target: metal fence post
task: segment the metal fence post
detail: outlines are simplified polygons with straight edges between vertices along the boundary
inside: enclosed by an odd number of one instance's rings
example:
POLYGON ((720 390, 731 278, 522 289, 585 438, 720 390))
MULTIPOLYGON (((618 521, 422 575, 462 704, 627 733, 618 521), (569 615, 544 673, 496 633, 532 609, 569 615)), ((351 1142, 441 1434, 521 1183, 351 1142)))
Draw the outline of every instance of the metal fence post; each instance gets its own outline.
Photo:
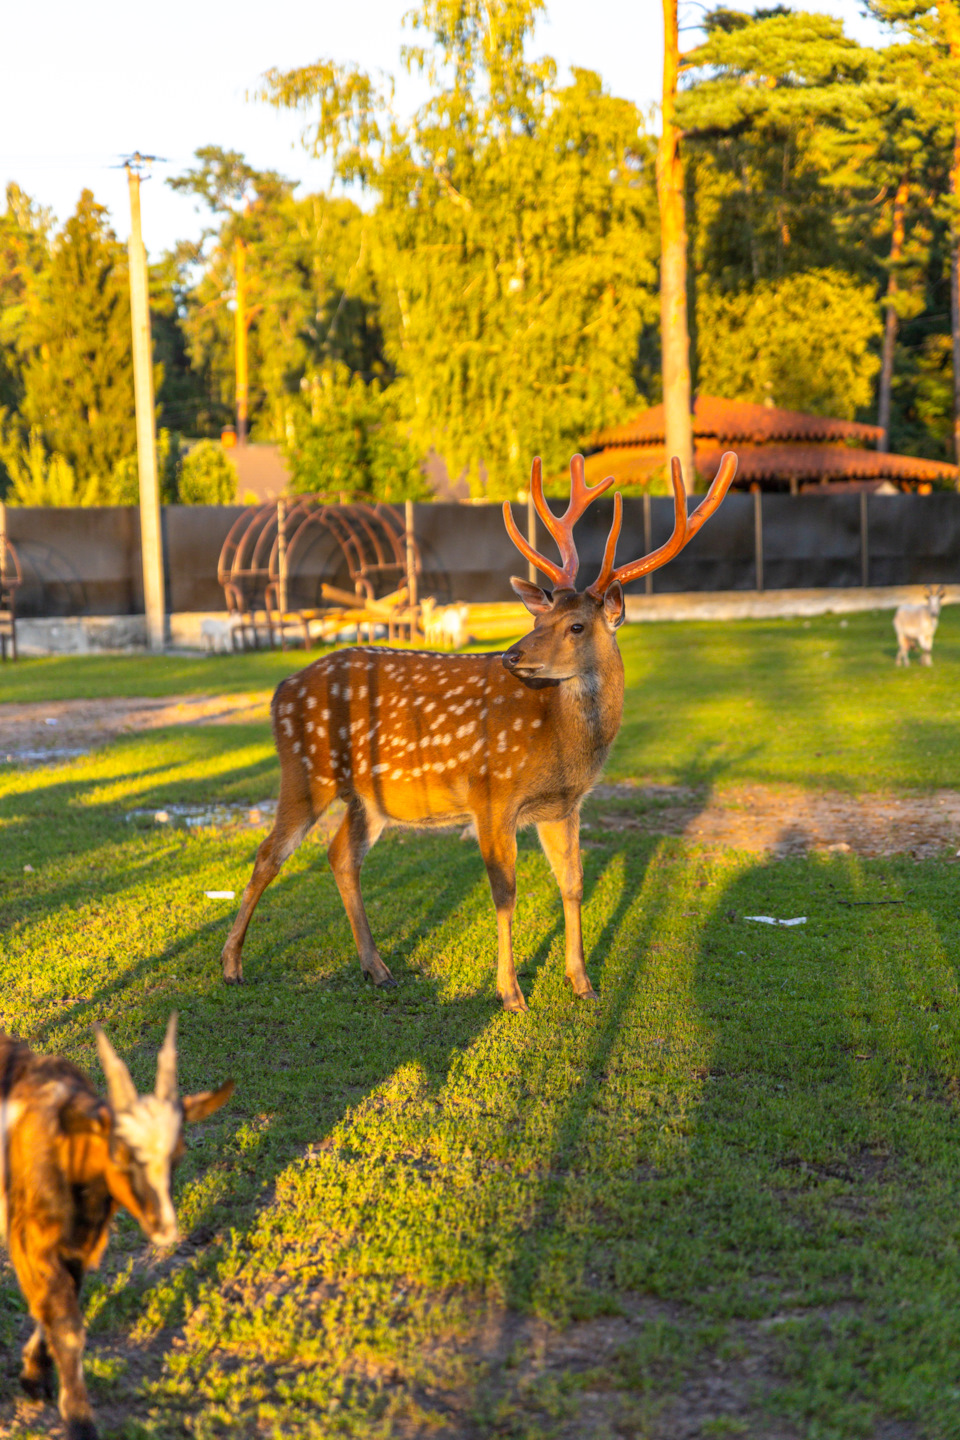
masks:
MULTIPOLYGON (((643 494, 643 544, 645 553, 649 554, 652 549, 651 530, 651 498, 648 492, 643 494)), ((653 594, 653 577, 652 572, 648 572, 645 578, 645 594, 653 594)))
POLYGON ((868 520, 868 494, 865 490, 860 492, 860 531, 861 553, 861 585, 865 588, 869 586, 869 543, 868 520))
POLYGON ((764 591, 764 566, 762 512, 762 493, 758 488, 754 493, 755 562, 757 591, 764 591))

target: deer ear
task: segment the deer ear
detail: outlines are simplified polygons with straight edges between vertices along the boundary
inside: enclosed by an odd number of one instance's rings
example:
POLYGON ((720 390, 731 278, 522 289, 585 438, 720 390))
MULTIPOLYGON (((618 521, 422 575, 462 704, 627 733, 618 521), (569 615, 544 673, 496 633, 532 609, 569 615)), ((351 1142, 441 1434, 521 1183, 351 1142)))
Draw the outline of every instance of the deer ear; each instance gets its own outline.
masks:
POLYGON ((554 607, 554 600, 551 594, 533 583, 517 577, 511 577, 511 585, 514 591, 530 613, 535 615, 549 613, 554 607))
POLYGON ((610 630, 616 630, 625 621, 625 599, 621 583, 615 580, 606 590, 603 597, 603 608, 604 618, 610 630))
POLYGON ((214 1092, 204 1092, 182 1098, 184 1118, 189 1124, 200 1121, 216 1111, 230 1099, 235 1087, 235 1081, 230 1079, 214 1092))

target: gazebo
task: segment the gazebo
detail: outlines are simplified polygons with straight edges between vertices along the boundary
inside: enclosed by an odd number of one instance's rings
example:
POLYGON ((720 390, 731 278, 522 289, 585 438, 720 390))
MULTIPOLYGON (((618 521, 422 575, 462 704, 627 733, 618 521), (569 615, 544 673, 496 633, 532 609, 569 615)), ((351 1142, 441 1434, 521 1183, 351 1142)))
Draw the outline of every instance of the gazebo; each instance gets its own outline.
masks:
MULTIPOLYGON (((930 460, 864 448, 879 442, 884 434, 879 427, 765 405, 700 395, 694 405, 695 464, 701 475, 715 475, 723 451, 734 448, 740 458, 736 485, 741 488, 810 493, 841 491, 927 488, 935 482, 958 484, 958 466, 930 460)), ((622 486, 645 486, 653 474, 666 465, 664 407, 658 404, 629 422, 599 431, 589 441, 592 452, 586 460, 586 477, 591 484, 612 472, 622 486)))

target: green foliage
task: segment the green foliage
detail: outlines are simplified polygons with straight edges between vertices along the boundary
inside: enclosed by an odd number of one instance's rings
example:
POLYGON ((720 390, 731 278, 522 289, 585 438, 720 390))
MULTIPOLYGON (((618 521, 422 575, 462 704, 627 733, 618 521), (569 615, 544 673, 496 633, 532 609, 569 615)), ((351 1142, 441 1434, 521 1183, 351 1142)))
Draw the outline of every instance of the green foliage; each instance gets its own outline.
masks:
POLYGON ((5 413, 0 409, 0 467, 5 471, 7 479, 5 502, 12 505, 33 506, 85 506, 99 503, 99 488, 96 479, 80 482, 67 459, 56 452, 48 453, 39 430, 33 427, 25 437, 17 423, 5 424, 5 413))
POLYGON ((344 491, 390 502, 431 497, 419 459, 397 418, 392 390, 382 391, 376 381, 366 385, 361 376, 339 363, 310 374, 303 382, 303 400, 291 410, 292 437, 288 442, 287 453, 291 469, 291 488, 297 493, 344 491))
POLYGON ((841 272, 826 270, 788 276, 778 282, 760 282, 751 289, 729 295, 707 292, 698 300, 698 319, 702 334, 710 339, 701 349, 699 376, 704 393, 761 402, 769 398, 776 406, 847 418, 872 401, 872 383, 881 363, 871 347, 880 334, 881 324, 874 294, 841 272))
POLYGON ((192 446, 183 457, 179 478, 179 499, 182 504, 216 505, 237 503, 238 476, 236 467, 226 454, 219 442, 205 439, 192 446))
POLYGON ((37 278, 49 259, 50 214, 32 202, 15 183, 6 187, 6 208, 0 216, 0 408, 15 409, 21 404, 23 397, 23 337, 28 315, 29 297, 35 289, 37 278))
MULTIPOLYGON (((161 427, 156 438, 156 454, 161 504, 176 504, 179 499, 179 481, 182 458, 182 440, 180 435, 161 427)), ((99 503, 115 505, 140 505, 138 457, 135 453, 123 458, 115 467, 108 487, 101 487, 103 497, 99 503)))
POLYGON ((398 406, 421 453, 434 445, 454 474, 468 469, 474 495, 511 496, 524 484, 531 454, 541 452, 548 469, 560 469, 586 431, 623 417, 636 403, 631 371, 642 322, 655 316, 656 221, 652 206, 651 150, 635 107, 604 92, 599 76, 576 70, 571 86, 557 86, 553 61, 528 62, 524 50, 539 6, 526 0, 507 0, 494 8, 437 2, 416 11, 412 23, 434 43, 406 51, 407 62, 427 72, 433 97, 404 129, 388 118, 386 96, 364 75, 323 62, 303 70, 268 74, 268 99, 310 112, 309 144, 330 153, 341 179, 360 179, 378 194, 376 265, 387 353, 397 371, 398 406))
POLYGON ((40 274, 25 313, 21 344, 26 357, 22 373, 23 395, 20 411, 25 421, 41 431, 47 448, 66 458, 82 486, 107 483, 118 461, 136 449, 131 336, 126 253, 107 224, 107 212, 85 189, 74 214, 54 241, 49 262, 40 274))

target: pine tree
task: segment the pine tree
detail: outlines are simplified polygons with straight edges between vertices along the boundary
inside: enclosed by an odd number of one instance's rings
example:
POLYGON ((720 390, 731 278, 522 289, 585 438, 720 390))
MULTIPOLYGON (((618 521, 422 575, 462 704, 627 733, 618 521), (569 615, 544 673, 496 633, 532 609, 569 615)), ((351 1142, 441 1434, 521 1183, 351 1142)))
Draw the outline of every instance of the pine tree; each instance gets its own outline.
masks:
POLYGON ((64 456, 84 493, 90 481, 107 486, 117 462, 136 449, 130 318, 126 254, 109 227, 105 208, 85 189, 74 214, 54 241, 49 264, 39 276, 28 302, 23 337, 27 358, 23 371, 22 417, 42 436, 48 451, 64 456))

